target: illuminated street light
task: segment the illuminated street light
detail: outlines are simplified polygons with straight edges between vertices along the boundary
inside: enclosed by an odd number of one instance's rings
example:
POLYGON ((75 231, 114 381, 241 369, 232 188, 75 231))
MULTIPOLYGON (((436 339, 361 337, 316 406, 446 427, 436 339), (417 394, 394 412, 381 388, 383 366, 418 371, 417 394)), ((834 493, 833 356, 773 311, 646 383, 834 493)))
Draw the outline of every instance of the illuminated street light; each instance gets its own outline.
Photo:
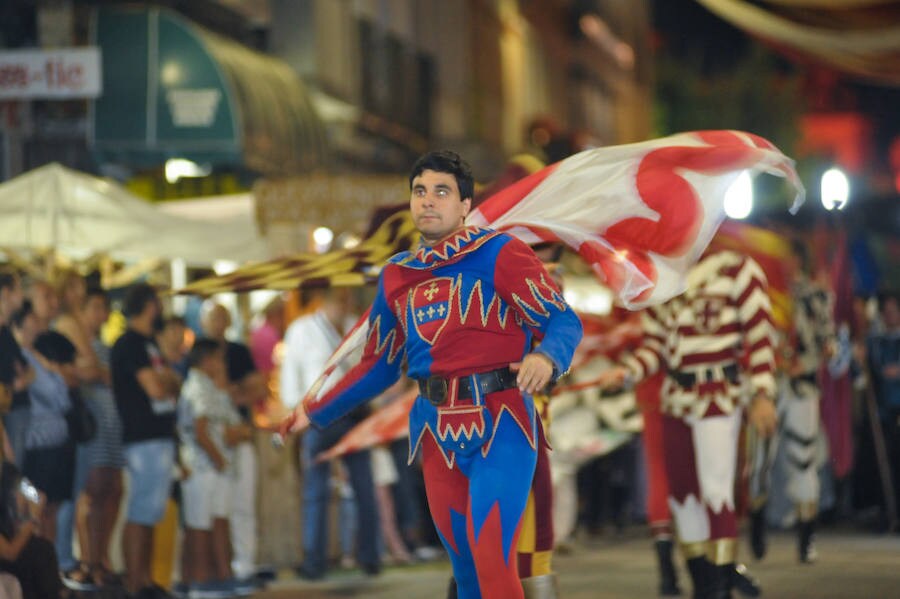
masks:
POLYGON ((202 166, 190 160, 179 158, 174 158, 166 161, 165 166, 165 177, 169 184, 175 184, 179 179, 186 177, 203 177, 208 176, 211 172, 211 167, 207 166, 202 166))
POLYGON ((842 210, 846 205, 849 199, 850 188, 848 179, 844 173, 838 168, 830 168, 822 175, 821 182, 821 200, 824 207, 828 210, 842 210))
POLYGON ((317 252, 320 253, 327 251, 331 244, 334 238, 333 231, 327 227, 318 227, 313 232, 313 240, 317 252))
POLYGON ((753 190, 752 179, 749 171, 743 171, 731 185, 726 192, 724 200, 724 210, 729 217, 735 219, 744 219, 748 217, 752 211, 753 207, 753 190))

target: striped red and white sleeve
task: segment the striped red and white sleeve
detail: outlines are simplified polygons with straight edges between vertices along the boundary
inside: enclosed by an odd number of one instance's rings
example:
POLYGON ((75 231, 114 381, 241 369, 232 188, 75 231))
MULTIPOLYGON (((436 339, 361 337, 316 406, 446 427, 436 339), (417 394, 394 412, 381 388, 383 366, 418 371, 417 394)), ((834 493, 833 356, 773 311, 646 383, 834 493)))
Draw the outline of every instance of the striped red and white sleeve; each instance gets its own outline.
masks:
POLYGON ((643 332, 643 338, 640 346, 630 352, 623 355, 620 361, 630 372, 635 381, 640 381, 651 376, 659 371, 664 360, 665 329, 662 316, 665 305, 645 309, 641 316, 641 321, 643 332))
POLYGON ((768 284, 766 277, 758 263, 751 258, 745 257, 734 276, 735 281, 732 293, 737 308, 739 321, 743 334, 743 345, 746 356, 745 362, 750 375, 751 398, 762 392, 772 399, 775 395, 776 388, 775 373, 775 330, 773 324, 771 303, 767 292, 768 284))

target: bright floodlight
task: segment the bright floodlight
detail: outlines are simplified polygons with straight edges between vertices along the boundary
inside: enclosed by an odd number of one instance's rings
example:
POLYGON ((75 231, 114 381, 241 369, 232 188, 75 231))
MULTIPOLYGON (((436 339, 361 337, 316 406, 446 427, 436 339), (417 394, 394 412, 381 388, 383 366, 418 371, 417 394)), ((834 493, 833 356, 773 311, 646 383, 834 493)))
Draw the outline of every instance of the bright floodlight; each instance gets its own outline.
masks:
POLYGON ((743 171, 731 185, 726 192, 724 202, 724 208, 726 213, 730 218, 737 219, 743 219, 749 216, 753 207, 753 190, 752 179, 749 171, 743 171))
POLYGON ((174 184, 180 179, 184 177, 203 177, 208 176, 211 172, 210 166, 202 166, 190 160, 179 158, 174 158, 166 161, 165 166, 165 178, 170 184, 174 184))
POLYGON ((842 210, 848 202, 850 189, 848 179, 844 173, 838 168, 829 168, 823 175, 821 179, 821 200, 824 207, 828 210, 842 210))
POLYGON ((313 232, 313 240, 315 245, 316 251, 320 253, 327 250, 332 242, 334 237, 332 230, 326 227, 318 227, 313 232))

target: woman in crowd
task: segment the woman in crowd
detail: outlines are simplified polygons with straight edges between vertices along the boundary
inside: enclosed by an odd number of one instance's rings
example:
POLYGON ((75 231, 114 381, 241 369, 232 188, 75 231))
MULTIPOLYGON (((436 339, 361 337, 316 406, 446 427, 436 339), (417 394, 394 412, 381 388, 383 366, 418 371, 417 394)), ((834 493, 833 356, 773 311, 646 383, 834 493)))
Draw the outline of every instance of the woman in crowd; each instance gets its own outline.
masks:
POLYGON ((99 375, 91 382, 82 381, 81 389, 88 408, 93 415, 97 425, 96 435, 92 440, 80 446, 78 451, 79 471, 86 470, 86 475, 82 492, 78 500, 77 520, 82 559, 88 567, 89 581, 103 585, 117 582, 111 567, 109 551, 111 537, 118 513, 122 492, 122 470, 125 464, 122 443, 122 428, 109 383, 109 349, 100 338, 100 330, 109 317, 109 300, 102 289, 87 290, 78 316, 84 335, 76 344, 79 361, 88 356, 82 363, 99 375))
POLYGON ((42 516, 42 500, 30 492, 34 490, 27 481, 23 481, 17 468, 10 462, 2 462, 0 466, 0 572, 10 573, 18 579, 23 599, 52 599, 61 596, 63 589, 59 576, 56 557, 52 543, 36 535, 42 516))
POLYGON ((78 383, 74 372, 75 348, 64 336, 53 331, 37 334, 39 324, 32 311, 30 302, 26 301, 13 318, 13 330, 27 360, 35 372, 35 379, 29 388, 30 410, 30 423, 25 440, 24 473, 47 497, 47 504, 42 513, 40 534, 52 542, 55 538, 57 510, 61 502, 71 499, 74 476, 74 448, 70 440, 66 416, 72 405, 69 396, 69 387, 78 383))

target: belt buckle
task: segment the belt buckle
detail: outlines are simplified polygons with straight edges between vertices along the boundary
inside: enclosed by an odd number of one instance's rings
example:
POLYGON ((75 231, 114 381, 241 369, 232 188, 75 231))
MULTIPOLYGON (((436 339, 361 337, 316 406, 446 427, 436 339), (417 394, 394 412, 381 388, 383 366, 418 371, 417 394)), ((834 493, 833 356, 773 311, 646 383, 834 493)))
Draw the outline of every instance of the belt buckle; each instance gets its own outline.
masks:
POLYGON ((446 379, 436 377, 427 378, 426 387, 427 397, 430 403, 435 406, 443 405, 446 402, 448 393, 448 383, 446 379))

